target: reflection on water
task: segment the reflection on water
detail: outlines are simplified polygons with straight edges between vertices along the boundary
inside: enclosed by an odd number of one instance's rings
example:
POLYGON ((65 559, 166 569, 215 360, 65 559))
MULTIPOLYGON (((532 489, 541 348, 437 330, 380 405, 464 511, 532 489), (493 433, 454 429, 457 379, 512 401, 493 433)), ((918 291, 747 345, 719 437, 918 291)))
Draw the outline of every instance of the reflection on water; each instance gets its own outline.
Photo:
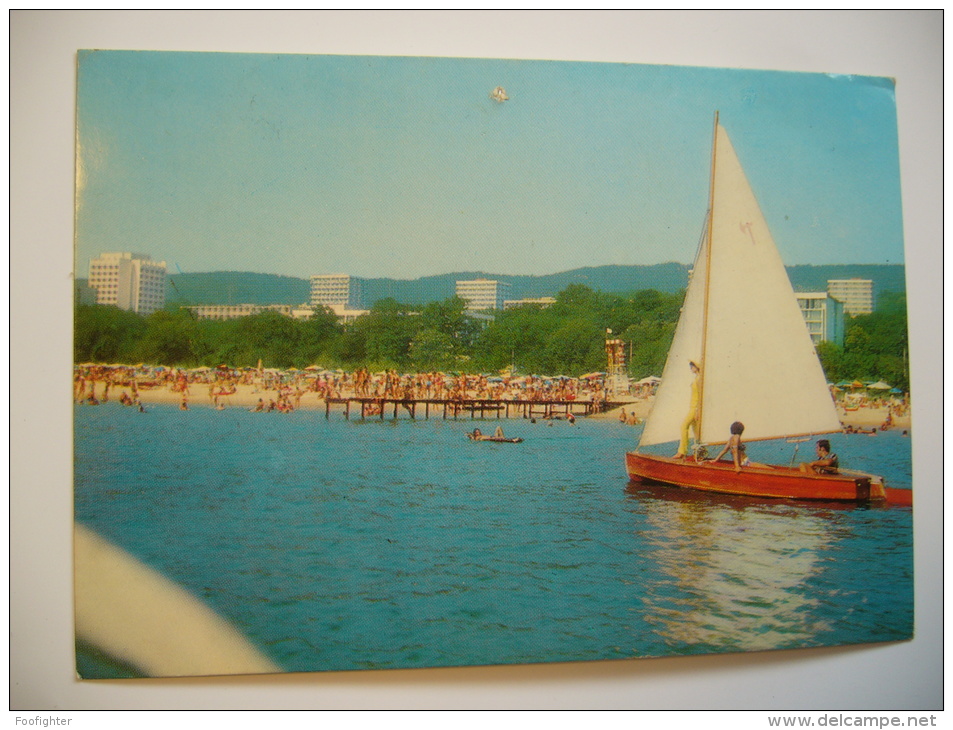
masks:
POLYGON ((686 645, 695 643, 738 650, 757 650, 804 644, 823 627, 817 626, 805 609, 817 603, 804 595, 804 581, 818 569, 819 553, 833 540, 825 521, 810 515, 786 515, 751 509, 733 509, 708 503, 657 500, 649 513, 644 538, 650 558, 669 579, 655 584, 643 600, 648 619, 667 640, 686 645))
MULTIPOLYGON (((661 485, 631 485, 626 492, 646 518, 637 538, 647 549, 647 557, 665 577, 655 580, 642 598, 646 622, 652 625, 670 648, 689 652, 762 650, 826 644, 825 638, 842 630, 842 616, 850 613, 853 600, 843 585, 825 593, 816 588, 838 580, 829 575, 837 555, 854 543, 853 519, 845 521, 838 518, 879 511, 843 504, 769 503, 743 497, 708 495, 661 485), (827 597, 839 594, 845 602, 837 611, 827 597)), ((894 628, 907 627, 912 606, 897 614, 894 628)))

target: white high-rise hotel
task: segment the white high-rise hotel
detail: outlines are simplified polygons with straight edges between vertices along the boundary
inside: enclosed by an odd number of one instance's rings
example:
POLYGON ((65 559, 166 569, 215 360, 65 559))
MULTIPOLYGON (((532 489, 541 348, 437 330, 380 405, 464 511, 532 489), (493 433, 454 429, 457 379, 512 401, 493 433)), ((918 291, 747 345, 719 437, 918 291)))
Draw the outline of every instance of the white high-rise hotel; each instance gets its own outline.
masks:
POLYGON ((310 302, 312 306, 335 306, 353 309, 359 308, 362 303, 362 293, 359 279, 345 274, 334 274, 330 275, 314 275, 310 277, 311 287, 311 293, 310 302))
POLYGON ((144 315, 150 314, 162 308, 165 304, 167 270, 165 262, 152 261, 150 257, 142 254, 123 252, 104 253, 90 261, 88 285, 96 291, 96 303, 102 305, 112 305, 124 310, 132 311, 144 315))
POLYGON ((843 303, 845 313, 852 316, 871 314, 873 310, 873 280, 853 278, 840 280, 828 280, 827 294, 843 303))
POLYGON ((456 281, 456 296, 466 301, 468 311, 476 311, 502 309, 505 296, 509 291, 511 285, 496 280, 476 279, 476 280, 456 281))

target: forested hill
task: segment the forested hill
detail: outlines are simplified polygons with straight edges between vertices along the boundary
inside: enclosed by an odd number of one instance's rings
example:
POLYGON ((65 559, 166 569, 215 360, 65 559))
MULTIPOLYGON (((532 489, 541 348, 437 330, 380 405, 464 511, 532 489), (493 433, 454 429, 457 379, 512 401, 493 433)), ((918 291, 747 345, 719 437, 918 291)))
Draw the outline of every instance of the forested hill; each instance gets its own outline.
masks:
MULTIPOLYGON (((512 276, 482 272, 460 272, 409 280, 383 278, 362 280, 365 307, 388 296, 404 304, 420 305, 454 296, 456 281, 483 277, 510 283, 507 299, 554 296, 571 284, 583 284, 594 290, 609 293, 622 293, 646 289, 675 293, 687 285, 689 266, 682 264, 669 263, 649 266, 607 266, 583 268, 544 276, 512 276)), ((240 272, 170 273, 168 292, 168 304, 303 304, 310 300, 310 284, 307 278, 240 272)), ((796 291, 826 291, 828 280, 854 277, 874 280, 875 297, 888 292, 905 293, 904 266, 900 265, 856 265, 792 266, 787 270, 796 291)))

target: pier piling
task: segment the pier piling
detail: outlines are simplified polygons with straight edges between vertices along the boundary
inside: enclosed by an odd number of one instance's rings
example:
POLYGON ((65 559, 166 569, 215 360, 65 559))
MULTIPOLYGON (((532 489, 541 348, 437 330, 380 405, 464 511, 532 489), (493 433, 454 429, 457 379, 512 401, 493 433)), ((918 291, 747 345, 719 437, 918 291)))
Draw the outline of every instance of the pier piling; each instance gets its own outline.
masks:
POLYGON ((392 417, 397 420, 401 406, 407 409, 410 419, 416 420, 416 409, 419 404, 424 404, 423 415, 426 420, 430 418, 431 406, 442 407, 441 418, 447 420, 449 410, 454 420, 458 420, 461 412, 469 411, 471 420, 493 418, 508 418, 521 414, 524 419, 539 417, 546 419, 555 418, 568 418, 569 414, 588 416, 606 409, 624 405, 616 402, 595 403, 591 401, 559 401, 475 399, 455 400, 355 397, 328 398, 325 402, 325 418, 329 419, 332 404, 343 405, 345 419, 349 420, 352 403, 360 405, 360 417, 362 421, 369 415, 377 415, 383 421, 387 408, 393 406, 392 417))

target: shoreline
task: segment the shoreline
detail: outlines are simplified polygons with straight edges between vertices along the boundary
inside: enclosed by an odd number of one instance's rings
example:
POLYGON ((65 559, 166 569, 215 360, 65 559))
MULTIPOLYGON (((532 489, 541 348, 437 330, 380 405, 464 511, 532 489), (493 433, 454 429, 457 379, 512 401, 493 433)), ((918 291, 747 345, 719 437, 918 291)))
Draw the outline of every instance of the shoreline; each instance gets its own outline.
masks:
MULTIPOLYGON (((239 385, 234 394, 219 396, 224 409, 237 408, 254 410, 260 398, 266 407, 271 400, 277 401, 279 393, 273 389, 261 389, 252 385, 239 385)), ((887 407, 862 407, 855 411, 845 411, 840 405, 837 410, 841 423, 845 426, 880 429, 888 414, 887 407)), ((649 415, 654 397, 633 399, 623 405, 595 414, 576 417, 598 420, 619 420, 622 411, 642 421, 649 415)), ((155 404, 180 405, 182 398, 181 394, 165 387, 150 389, 139 389, 139 398, 144 405, 155 404)), ((214 402, 207 385, 193 384, 186 396, 189 409, 197 407, 215 408, 214 402)), ((313 391, 304 392, 296 409, 305 410, 322 410, 326 408, 325 399, 313 391)), ((911 429, 911 415, 893 418, 893 429, 911 429)), ((123 392, 131 395, 130 387, 120 386, 111 390, 110 399, 118 401, 123 392)), ((332 405, 332 413, 343 412, 343 407, 332 405)), ((522 415, 515 413, 509 416, 509 420, 522 419, 522 415)), ((506 420, 505 415, 486 420, 506 420)))

